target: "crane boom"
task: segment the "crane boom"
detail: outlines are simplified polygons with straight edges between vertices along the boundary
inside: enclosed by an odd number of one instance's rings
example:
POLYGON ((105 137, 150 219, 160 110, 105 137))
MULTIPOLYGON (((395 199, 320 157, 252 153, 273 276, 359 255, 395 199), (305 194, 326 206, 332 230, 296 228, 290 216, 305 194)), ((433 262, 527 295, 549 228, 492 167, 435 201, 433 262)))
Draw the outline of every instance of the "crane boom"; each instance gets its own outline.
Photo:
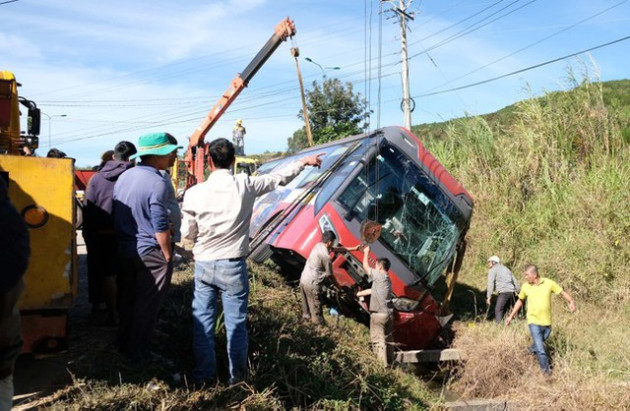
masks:
POLYGON ((271 37, 244 70, 233 79, 228 88, 212 108, 202 122, 194 131, 190 138, 188 149, 184 160, 187 166, 187 171, 186 188, 200 182, 203 181, 205 158, 207 154, 207 148, 204 142, 205 137, 208 132, 247 85, 251 79, 271 56, 281 43, 294 35, 296 31, 293 23, 288 17, 277 24, 271 37))

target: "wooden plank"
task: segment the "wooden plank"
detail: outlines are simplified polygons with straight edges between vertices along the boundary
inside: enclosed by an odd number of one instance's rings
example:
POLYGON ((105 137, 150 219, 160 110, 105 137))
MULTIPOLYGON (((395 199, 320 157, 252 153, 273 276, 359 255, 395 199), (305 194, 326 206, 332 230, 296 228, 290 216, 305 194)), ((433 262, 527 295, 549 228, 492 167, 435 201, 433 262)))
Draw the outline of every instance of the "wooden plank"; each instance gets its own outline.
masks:
POLYGON ((458 361, 464 359, 464 355, 462 351, 458 349, 454 349, 432 349, 422 350, 400 351, 396 352, 395 361, 401 363, 420 363, 429 362, 452 361, 458 361))
POLYGON ((451 411, 495 411, 514 410, 521 409, 517 403, 500 400, 474 399, 475 400, 462 401, 448 402, 444 404, 444 409, 451 411))

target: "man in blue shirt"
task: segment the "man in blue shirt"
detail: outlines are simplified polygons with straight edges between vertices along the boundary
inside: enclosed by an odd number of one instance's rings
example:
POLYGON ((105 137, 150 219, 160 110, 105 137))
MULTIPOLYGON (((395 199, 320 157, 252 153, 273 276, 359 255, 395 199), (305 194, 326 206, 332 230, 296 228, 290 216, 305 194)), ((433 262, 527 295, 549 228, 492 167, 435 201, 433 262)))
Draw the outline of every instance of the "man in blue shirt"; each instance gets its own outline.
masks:
POLYGON ((118 350, 133 361, 141 360, 148 352, 147 348, 156 323, 158 313, 164 301, 172 277, 171 248, 171 238, 167 206, 168 194, 166 183, 159 171, 168 168, 170 153, 177 149, 176 145, 170 143, 168 133, 154 133, 139 137, 138 152, 129 159, 141 158, 141 163, 121 175, 114 186, 114 226, 118 242, 118 249, 123 266, 120 278, 119 304, 120 324, 118 340, 118 350))

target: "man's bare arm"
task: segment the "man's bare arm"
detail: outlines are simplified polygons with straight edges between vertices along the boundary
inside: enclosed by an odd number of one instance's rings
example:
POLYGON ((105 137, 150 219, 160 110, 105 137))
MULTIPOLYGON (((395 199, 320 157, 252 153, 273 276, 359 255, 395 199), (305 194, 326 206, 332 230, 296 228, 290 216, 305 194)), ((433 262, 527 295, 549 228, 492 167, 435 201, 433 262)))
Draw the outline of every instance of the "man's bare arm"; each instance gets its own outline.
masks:
POLYGON ((573 299, 566 291, 562 291, 562 293, 560 294, 569 304, 569 308, 571 312, 575 312, 576 308, 576 305, 573 299))
POLYGON ((164 232, 156 232, 155 235, 156 239, 165 258, 167 262, 171 262, 171 236, 169 230, 164 232))
POLYGON ((524 301, 519 299, 516 303, 511 313, 510 314, 506 319, 506 326, 509 326, 512 320, 516 315, 522 306, 524 301))

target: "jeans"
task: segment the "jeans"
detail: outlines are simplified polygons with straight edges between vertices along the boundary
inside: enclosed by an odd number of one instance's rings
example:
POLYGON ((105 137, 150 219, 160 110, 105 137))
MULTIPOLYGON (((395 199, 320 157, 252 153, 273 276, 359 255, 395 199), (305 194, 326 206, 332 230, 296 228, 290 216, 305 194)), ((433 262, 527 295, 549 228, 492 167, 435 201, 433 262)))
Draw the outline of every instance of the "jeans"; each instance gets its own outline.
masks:
POLYGON ((193 378, 198 382, 206 380, 212 380, 216 379, 215 326, 218 313, 217 306, 217 300, 220 292, 222 300, 227 340, 227 349, 230 372, 230 384, 243 379, 246 373, 247 367, 248 334, 247 325, 247 311, 249 291, 248 274, 245 258, 208 261, 196 261, 195 266, 194 295, 192 304, 193 324, 193 350, 197 364, 193 372, 193 378))
POLYGON ((530 333, 533 341, 530 351, 536 354, 539 362, 540 367, 545 374, 550 374, 551 372, 549 360, 545 347, 545 341, 549 338, 551 331, 551 326, 544 326, 533 324, 529 324, 530 333))

